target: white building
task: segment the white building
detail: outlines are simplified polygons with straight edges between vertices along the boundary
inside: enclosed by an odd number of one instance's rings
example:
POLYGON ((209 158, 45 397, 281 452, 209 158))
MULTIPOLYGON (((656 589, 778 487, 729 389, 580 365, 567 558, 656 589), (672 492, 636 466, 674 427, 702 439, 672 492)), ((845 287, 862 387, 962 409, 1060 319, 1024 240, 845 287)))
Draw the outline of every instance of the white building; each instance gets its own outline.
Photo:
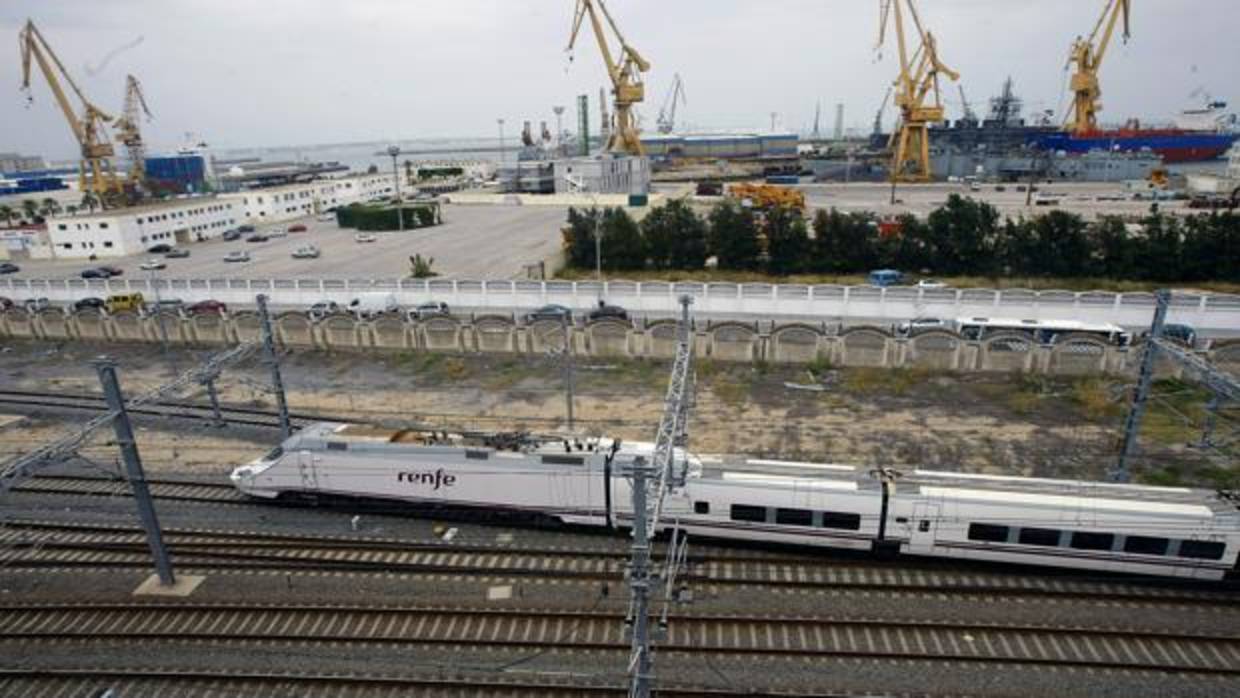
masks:
POLYGON ((234 202, 218 197, 199 197, 150 204, 128 208, 55 217, 47 221, 49 235, 56 258, 79 258, 121 256, 138 254, 157 244, 181 245, 218 237, 242 223, 239 208, 234 202))
POLYGON ((244 222, 252 224, 281 222, 316 214, 331 209, 356 203, 392 198, 395 193, 394 174, 363 174, 330 179, 222 194, 220 198, 235 205, 244 222))

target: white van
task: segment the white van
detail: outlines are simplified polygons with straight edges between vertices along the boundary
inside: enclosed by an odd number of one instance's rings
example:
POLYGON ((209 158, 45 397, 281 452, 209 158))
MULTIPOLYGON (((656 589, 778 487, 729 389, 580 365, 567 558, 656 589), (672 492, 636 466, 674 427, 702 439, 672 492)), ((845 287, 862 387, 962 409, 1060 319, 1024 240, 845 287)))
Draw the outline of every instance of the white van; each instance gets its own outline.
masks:
POLYGON ((369 319, 381 314, 397 312, 400 308, 393 293, 365 293, 353 299, 348 306, 348 311, 359 319, 369 319))

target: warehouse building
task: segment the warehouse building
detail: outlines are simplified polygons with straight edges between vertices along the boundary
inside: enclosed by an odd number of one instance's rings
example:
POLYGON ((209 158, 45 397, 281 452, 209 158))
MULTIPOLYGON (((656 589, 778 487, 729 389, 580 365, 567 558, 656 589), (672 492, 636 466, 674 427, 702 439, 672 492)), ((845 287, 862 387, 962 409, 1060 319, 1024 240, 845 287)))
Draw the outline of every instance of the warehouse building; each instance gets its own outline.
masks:
POLYGON ((395 195, 395 176, 391 174, 367 174, 241 191, 221 195, 220 199, 234 205, 242 222, 254 224, 283 222, 352 204, 391 198, 395 195))
POLYGON ((54 255, 58 258, 112 257, 138 254, 157 244, 179 245, 215 238, 242 223, 239 208, 232 202, 216 197, 201 197, 145 205, 122 209, 53 217, 46 222, 54 255))

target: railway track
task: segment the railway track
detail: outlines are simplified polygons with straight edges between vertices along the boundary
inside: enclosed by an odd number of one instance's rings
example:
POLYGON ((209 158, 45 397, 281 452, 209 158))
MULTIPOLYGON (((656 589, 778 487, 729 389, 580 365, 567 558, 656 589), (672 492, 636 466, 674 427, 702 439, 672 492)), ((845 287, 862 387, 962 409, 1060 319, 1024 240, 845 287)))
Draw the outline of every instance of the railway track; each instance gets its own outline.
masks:
MULTIPOLYGON (((102 395, 88 394, 67 394, 29 391, 4 390, 0 392, 0 405, 33 409, 47 409, 103 412, 107 409, 105 399, 102 395)), ((187 401, 166 400, 129 409, 130 414, 137 415, 214 422, 214 414, 211 405, 187 401)), ((229 425, 271 428, 279 428, 278 415, 275 411, 249 407, 221 404, 221 421, 229 425)), ((290 420, 295 428, 319 421, 355 421, 351 418, 329 415, 290 413, 290 420)))
MULTIPOLYGON (((273 570, 293 573, 334 572, 422 575, 451 575, 464 579, 512 578, 546 580, 613 581, 622 577, 630 555, 620 548, 468 542, 415 541, 334 536, 273 536, 257 532, 164 529, 165 540, 178 568, 211 572, 273 570)), ((839 559, 813 555, 791 555, 696 545, 682 580, 696 587, 735 588, 753 586, 767 590, 864 594, 877 592, 927 594, 967 598, 1043 599, 1227 609, 1240 608, 1240 597, 1224 588, 1144 584, 1116 579, 1103 581, 1013 573, 968 571, 934 562, 904 561, 898 566, 864 559, 839 559)), ((143 532, 135 527, 8 521, 0 531, 0 566, 17 569, 150 569, 150 556, 143 532)))

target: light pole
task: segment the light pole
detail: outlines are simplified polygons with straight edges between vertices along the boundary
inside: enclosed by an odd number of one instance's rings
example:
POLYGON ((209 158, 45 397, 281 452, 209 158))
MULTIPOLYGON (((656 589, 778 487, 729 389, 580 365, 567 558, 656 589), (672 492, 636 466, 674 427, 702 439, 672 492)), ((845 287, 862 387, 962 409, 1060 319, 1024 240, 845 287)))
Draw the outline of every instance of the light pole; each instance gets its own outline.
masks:
POLYGON ((398 145, 393 144, 387 148, 388 155, 392 158, 394 178, 396 206, 398 221, 398 230, 403 232, 403 216, 402 203, 399 180, 398 156, 402 153, 398 145))
POLYGON ((499 144, 500 160, 499 158, 500 165, 502 168, 506 155, 505 149, 504 128, 505 119, 501 118, 497 118, 497 123, 499 131, 499 144))
POLYGON ((556 145, 557 153, 563 155, 563 138, 564 134, 562 126, 562 116, 566 109, 564 106, 553 106, 553 112, 555 113, 557 122, 556 145))

